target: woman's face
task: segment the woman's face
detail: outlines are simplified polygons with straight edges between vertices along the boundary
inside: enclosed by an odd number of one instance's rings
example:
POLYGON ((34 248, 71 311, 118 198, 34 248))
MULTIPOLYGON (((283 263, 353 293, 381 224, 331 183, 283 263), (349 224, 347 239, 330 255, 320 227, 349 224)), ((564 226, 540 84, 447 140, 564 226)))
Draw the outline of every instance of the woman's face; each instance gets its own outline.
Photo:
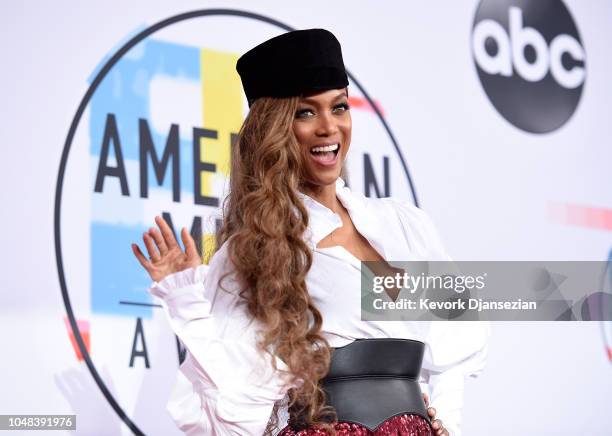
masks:
POLYGON ((307 185, 319 186, 333 184, 340 175, 343 163, 347 155, 351 139, 352 122, 348 104, 347 88, 326 91, 301 97, 293 124, 293 131, 302 149, 306 167, 305 181, 307 185))

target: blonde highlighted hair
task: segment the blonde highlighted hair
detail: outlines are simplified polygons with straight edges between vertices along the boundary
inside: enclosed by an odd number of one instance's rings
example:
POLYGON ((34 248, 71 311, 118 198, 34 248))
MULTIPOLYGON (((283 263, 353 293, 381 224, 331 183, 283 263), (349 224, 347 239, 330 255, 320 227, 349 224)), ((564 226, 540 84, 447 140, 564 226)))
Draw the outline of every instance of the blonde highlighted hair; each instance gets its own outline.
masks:
MULTIPOLYGON (((242 288, 241 296, 245 298, 248 312, 262 327, 262 340, 258 345, 262 350, 273 349, 276 355, 287 364, 293 376, 304 381, 300 387, 288 390, 290 422, 297 429, 315 425, 335 436, 333 425, 337 420, 334 409, 325 405, 325 395, 318 383, 328 372, 330 360, 330 348, 322 333, 322 316, 311 300, 306 284, 306 276, 312 265, 313 255, 311 249, 302 237, 309 223, 308 213, 298 194, 304 174, 303 152, 293 133, 293 122, 300 97, 282 98, 261 97, 254 102, 242 126, 237 140, 232 146, 232 158, 229 194, 223 203, 223 223, 217 234, 217 247, 228 241, 228 253, 242 288)), ((266 436, 278 428, 278 404, 266 429, 266 436)))

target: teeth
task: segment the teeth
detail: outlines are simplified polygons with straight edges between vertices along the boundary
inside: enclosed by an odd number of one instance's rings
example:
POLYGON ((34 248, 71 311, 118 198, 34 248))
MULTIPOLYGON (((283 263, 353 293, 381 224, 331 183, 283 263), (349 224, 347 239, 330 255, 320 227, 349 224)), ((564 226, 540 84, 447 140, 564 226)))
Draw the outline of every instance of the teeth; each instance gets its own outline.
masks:
POLYGON ((339 143, 338 145, 337 143, 332 145, 319 147, 315 147, 311 149, 311 152, 325 152, 336 151, 339 147, 339 143))

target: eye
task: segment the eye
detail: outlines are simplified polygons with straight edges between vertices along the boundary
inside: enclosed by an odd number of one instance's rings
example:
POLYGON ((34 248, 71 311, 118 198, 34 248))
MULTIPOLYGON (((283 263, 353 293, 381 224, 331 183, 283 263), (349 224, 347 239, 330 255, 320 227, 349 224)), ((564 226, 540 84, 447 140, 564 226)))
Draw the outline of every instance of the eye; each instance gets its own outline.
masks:
POLYGON ((315 114, 314 113, 313 110, 305 108, 306 109, 300 109, 296 112, 295 117, 296 118, 305 118, 315 114))
POLYGON ((346 111, 350 109, 350 108, 347 102, 344 102, 334 106, 333 111, 335 113, 341 113, 346 111))

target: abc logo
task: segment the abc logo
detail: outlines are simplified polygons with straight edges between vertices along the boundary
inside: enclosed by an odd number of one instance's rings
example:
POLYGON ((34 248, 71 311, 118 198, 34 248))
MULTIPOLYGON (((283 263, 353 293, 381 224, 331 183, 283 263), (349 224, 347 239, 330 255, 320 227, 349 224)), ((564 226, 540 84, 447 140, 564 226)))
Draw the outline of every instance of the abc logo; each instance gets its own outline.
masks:
POLYGON ((585 54, 576 26, 568 10, 560 0, 512 1, 482 0, 477 10, 472 31, 472 51, 477 71, 483 87, 492 104, 503 117, 518 128, 531 133, 544 133, 553 131, 564 125, 574 112, 578 104, 586 77, 585 54))

